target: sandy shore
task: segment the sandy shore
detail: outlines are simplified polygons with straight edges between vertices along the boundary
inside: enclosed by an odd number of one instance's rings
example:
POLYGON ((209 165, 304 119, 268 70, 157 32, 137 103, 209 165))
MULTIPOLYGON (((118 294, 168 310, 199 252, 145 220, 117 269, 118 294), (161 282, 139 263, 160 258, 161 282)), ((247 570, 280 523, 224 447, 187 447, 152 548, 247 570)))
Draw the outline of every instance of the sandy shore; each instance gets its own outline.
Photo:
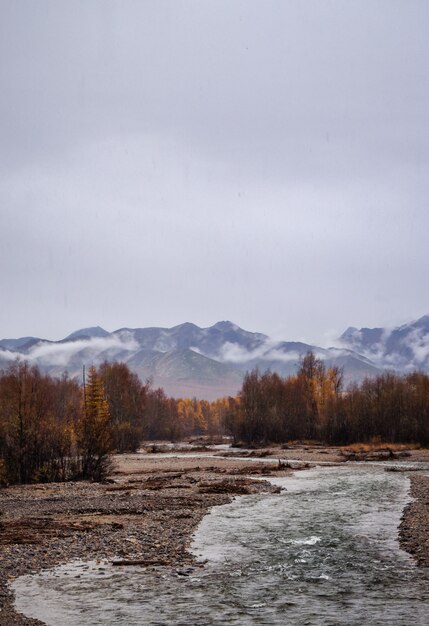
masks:
MULTIPOLYGON (((343 462, 345 457, 336 449, 311 448, 307 446, 288 450, 254 451, 255 459, 235 458, 209 455, 177 457, 159 454, 122 455, 114 458, 115 468, 107 483, 75 483, 17 486, 0 490, 0 626, 43 624, 16 613, 13 606, 13 596, 7 584, 16 577, 77 559, 121 561, 125 563, 139 562, 151 567, 166 565, 178 569, 196 565, 192 556, 187 550, 192 533, 210 507, 227 503, 234 495, 276 490, 268 481, 253 481, 246 476, 253 475, 260 478, 283 475, 293 471, 288 465, 304 467, 308 464, 343 462)), ((429 478, 411 474, 413 498, 419 498, 405 509, 400 532, 402 546, 416 556, 420 565, 429 565, 429 478)), ((429 461, 429 451, 413 451, 409 461, 429 461)))

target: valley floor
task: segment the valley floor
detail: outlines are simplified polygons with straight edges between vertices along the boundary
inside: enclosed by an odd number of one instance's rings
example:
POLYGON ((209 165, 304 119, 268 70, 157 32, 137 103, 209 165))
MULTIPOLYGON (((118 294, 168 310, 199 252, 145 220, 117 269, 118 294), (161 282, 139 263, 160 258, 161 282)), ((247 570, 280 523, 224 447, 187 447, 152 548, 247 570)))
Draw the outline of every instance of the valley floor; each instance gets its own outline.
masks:
MULTIPOLYGON (((0 490, 0 626, 29 626, 43 623, 18 614, 13 608, 13 595, 7 584, 17 576, 39 571, 74 559, 109 561, 120 567, 128 567, 138 563, 148 567, 171 566, 180 574, 200 566, 187 550, 192 533, 210 507, 226 503, 235 495, 276 490, 267 480, 254 481, 249 476, 265 477, 283 475, 311 464, 344 462, 344 457, 338 449, 304 446, 284 450, 279 448, 269 451, 235 451, 232 458, 228 450, 213 452, 193 452, 176 456, 174 449, 162 454, 144 453, 115 456, 115 469, 106 483, 75 483, 16 486, 0 490)), ((401 524, 400 537, 403 547, 416 556, 419 565, 429 565, 429 477, 412 473, 412 496, 418 499, 407 507, 401 524)), ((411 451, 410 461, 429 461, 429 451, 411 451)))

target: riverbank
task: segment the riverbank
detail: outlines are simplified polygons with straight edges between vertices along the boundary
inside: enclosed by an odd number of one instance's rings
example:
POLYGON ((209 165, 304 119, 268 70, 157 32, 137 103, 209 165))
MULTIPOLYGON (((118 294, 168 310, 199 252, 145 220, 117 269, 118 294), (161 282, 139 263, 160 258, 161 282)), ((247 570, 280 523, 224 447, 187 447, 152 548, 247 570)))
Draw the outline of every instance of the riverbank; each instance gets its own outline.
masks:
POLYGON ((234 495, 277 490, 267 481, 251 481, 243 475, 250 474, 260 477, 285 475, 291 469, 278 467, 278 462, 264 464, 220 458, 158 458, 153 455, 125 455, 115 459, 116 468, 105 484, 89 483, 74 483, 17 486, 0 490, 0 626, 35 626, 43 623, 18 614, 13 607, 13 596, 7 584, 18 576, 36 572, 74 559, 107 561, 121 563, 129 567, 138 562, 149 567, 168 565, 180 571, 196 565, 192 556, 187 550, 192 533, 210 507, 228 503, 234 495))
POLYGON ((429 567, 429 476, 417 475, 410 475, 411 484, 410 493, 414 500, 406 506, 402 518, 399 530, 399 538, 401 547, 411 554, 414 558, 419 566, 429 567))
MULTIPOLYGON (((340 449, 325 449, 315 446, 295 447, 286 449, 242 451, 243 457, 213 456, 213 452, 197 451, 178 456, 173 449, 164 454, 131 454, 116 457, 114 470, 106 483, 75 483, 17 486, 0 490, 0 626, 35 626, 43 623, 18 614, 13 608, 13 596, 7 584, 16 577, 77 559, 107 561, 124 564, 117 567, 132 567, 133 563, 153 568, 170 565, 179 575, 199 566, 187 549, 192 533, 210 508, 229 502, 234 495, 264 491, 271 492, 276 489, 264 477, 281 476, 309 465, 340 463, 347 458, 340 449), (253 481, 247 476, 254 476, 263 480, 253 481)), ((419 564, 426 565, 429 554, 427 517, 412 503, 405 512, 409 533, 400 537, 403 547, 417 555, 419 564)), ((412 475, 413 496, 429 503, 429 485, 418 476, 412 475)), ((429 451, 410 451, 409 461, 428 461, 429 451)), ((217 454, 230 454, 224 450, 217 454)))

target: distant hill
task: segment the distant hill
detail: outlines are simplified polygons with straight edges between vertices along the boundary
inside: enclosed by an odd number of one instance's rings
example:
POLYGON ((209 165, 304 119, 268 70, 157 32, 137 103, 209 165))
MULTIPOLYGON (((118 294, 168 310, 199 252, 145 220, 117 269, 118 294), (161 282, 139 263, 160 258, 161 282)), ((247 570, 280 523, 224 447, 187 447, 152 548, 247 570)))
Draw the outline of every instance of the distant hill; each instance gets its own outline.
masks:
POLYGON ((121 328, 111 333, 98 326, 76 330, 62 340, 53 341, 32 337, 0 340, 0 367, 4 368, 15 358, 25 359, 53 375, 61 375, 66 371, 72 376, 81 376, 83 365, 99 364, 105 360, 126 362, 143 380, 151 379, 154 386, 162 386, 167 394, 175 396, 195 396, 209 400, 224 395, 235 395, 239 389, 245 372, 256 367, 263 371, 269 369, 285 376, 295 373, 301 359, 310 349, 329 366, 336 365, 344 368, 345 382, 360 381, 367 376, 373 376, 386 368, 404 372, 418 368, 429 372, 429 315, 414 322, 392 330, 380 328, 370 329, 348 328, 339 339, 340 347, 324 348, 300 342, 288 341, 275 342, 265 334, 247 331, 228 321, 221 321, 208 328, 201 328, 189 322, 170 328, 121 328))

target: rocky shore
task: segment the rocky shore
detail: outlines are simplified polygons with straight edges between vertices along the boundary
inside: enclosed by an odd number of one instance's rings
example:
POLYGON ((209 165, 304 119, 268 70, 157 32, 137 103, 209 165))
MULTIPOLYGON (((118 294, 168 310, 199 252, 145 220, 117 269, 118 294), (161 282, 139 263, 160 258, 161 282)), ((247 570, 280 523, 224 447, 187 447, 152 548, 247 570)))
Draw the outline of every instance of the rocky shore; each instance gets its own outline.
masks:
POLYGON ((16 613, 13 604, 13 595, 7 584, 18 576, 31 573, 76 559, 88 560, 108 560, 122 566, 144 565, 148 567, 169 566, 179 569, 195 565, 192 555, 187 550, 192 533, 210 507, 226 503, 235 495, 277 490, 269 482, 263 480, 263 475, 283 475, 291 469, 279 467, 275 461, 267 466, 250 462, 233 462, 229 459, 197 458, 160 458, 138 455, 118 456, 115 471, 105 484, 83 482, 79 483, 16 486, 0 490, 0 626, 31 626, 43 623, 16 613), (244 474, 260 475, 262 479, 257 481, 246 478, 244 474))
POLYGON ((414 557, 419 566, 429 567, 429 476, 419 475, 410 475, 411 486, 410 493, 414 500, 405 508, 402 518, 399 531, 399 537, 401 546, 414 557))

